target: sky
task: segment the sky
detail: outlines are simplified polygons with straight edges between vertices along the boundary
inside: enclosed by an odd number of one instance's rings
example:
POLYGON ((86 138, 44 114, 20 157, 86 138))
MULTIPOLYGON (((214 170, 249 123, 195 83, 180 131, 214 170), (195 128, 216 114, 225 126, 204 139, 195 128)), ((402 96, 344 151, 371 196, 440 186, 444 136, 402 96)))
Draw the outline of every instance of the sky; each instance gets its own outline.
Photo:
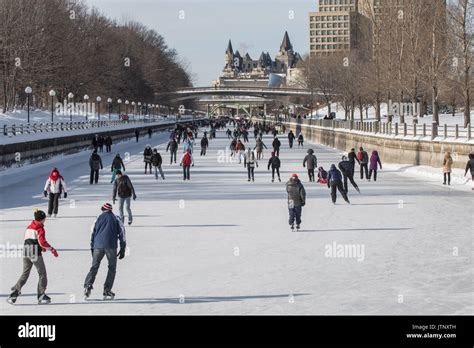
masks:
POLYGON ((230 38, 235 52, 238 48, 241 54, 248 52, 253 59, 258 59, 262 51, 269 52, 273 59, 279 49, 285 31, 288 31, 294 50, 303 55, 309 51, 309 30, 308 13, 317 9, 317 0, 83 0, 86 4, 96 8, 106 16, 121 22, 128 20, 137 21, 156 31, 163 36, 168 46, 177 50, 179 56, 189 64, 195 86, 208 86, 221 75, 224 64, 224 55, 230 38))

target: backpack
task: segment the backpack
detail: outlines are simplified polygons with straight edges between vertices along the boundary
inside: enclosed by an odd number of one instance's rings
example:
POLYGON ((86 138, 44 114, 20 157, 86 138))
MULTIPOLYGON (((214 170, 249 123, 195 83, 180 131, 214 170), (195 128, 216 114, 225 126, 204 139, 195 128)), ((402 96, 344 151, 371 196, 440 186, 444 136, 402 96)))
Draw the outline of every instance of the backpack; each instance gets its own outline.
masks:
POLYGON ((191 165, 191 156, 189 152, 187 152, 184 154, 183 161, 183 165, 191 165))
POLYGON ((128 184, 128 177, 124 176, 121 176, 123 177, 119 180, 118 185, 117 192, 119 197, 128 197, 131 195, 131 191, 127 184, 128 184))

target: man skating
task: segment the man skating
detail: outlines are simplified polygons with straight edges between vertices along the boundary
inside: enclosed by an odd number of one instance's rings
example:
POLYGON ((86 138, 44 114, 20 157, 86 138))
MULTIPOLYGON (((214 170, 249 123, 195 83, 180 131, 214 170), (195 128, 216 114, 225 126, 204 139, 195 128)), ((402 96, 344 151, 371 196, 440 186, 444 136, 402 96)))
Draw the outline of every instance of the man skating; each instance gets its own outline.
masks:
POLYGON ((116 180, 114 181, 113 198, 113 204, 115 204, 117 195, 119 200, 119 207, 120 217, 123 223, 124 221, 124 211, 123 213, 124 203, 128 207, 126 207, 128 215, 128 224, 131 225, 133 221, 133 217, 130 205, 131 203, 131 198, 136 201, 136 195, 132 183, 130 179, 127 175, 123 175, 119 169, 116 173, 116 180))
POLYGON ((356 191, 360 193, 360 190, 357 184, 355 183, 353 173, 353 165, 351 164, 346 156, 342 156, 342 158, 341 162, 339 162, 338 166, 343 176, 343 186, 346 193, 348 192, 348 180, 349 180, 356 191))
POLYGON ((190 166, 194 166, 194 162, 192 154, 190 149, 188 149, 182 156, 180 162, 180 166, 184 167, 183 168, 183 181, 190 180, 190 166))
POLYGON ((317 159, 315 155, 314 154, 314 150, 312 149, 308 149, 307 154, 304 159, 303 163, 303 167, 307 168, 308 175, 310 183, 311 182, 315 182, 315 168, 317 168, 317 159))
POLYGON ((158 180, 158 171, 161 176, 163 180, 165 180, 164 171, 163 173, 162 164, 162 158, 160 154, 161 153, 158 153, 157 149, 153 149, 153 153, 151 158, 152 164, 154 167, 154 169, 155 179, 158 180))
POLYGON ((272 169, 272 183, 274 182, 275 178, 275 172, 277 173, 278 179, 281 183, 280 172, 280 170, 281 162, 279 158, 274 152, 271 153, 271 158, 269 159, 268 166, 268 170, 272 169))
POLYGON ((112 183, 114 182, 116 177, 117 171, 121 171, 121 170, 125 171, 125 166, 121 157, 119 153, 117 153, 112 162, 111 169, 112 175, 110 183, 112 183))
POLYGON ((368 168, 369 158, 368 154, 363 148, 361 146, 357 155, 357 159, 359 160, 360 168, 360 177, 362 181, 364 178, 364 174, 365 172, 365 177, 368 181, 369 179, 369 175, 368 168))
POLYGON ((90 245, 92 256, 92 266, 86 277, 84 284, 84 293, 85 299, 89 298, 98 271, 103 257, 106 256, 108 263, 108 273, 104 285, 104 289, 103 293, 104 299, 114 299, 115 294, 112 291, 112 289, 116 273, 117 257, 122 260, 125 256, 126 246, 125 228, 120 217, 116 216, 112 211, 112 205, 106 202, 101 209, 102 213, 96 219, 92 227, 92 231, 90 245), (117 254, 118 243, 121 248, 117 254))
POLYGON ((200 146, 201 144, 201 149, 200 156, 205 156, 207 151, 207 149, 209 145, 209 141, 206 135, 206 133, 204 133, 204 135, 201 141, 200 146))
POLYGON ((166 149, 166 152, 170 151, 170 166, 173 162, 176 163, 177 152, 178 148, 178 143, 175 138, 172 138, 169 142, 166 149))
POLYGON ((331 196, 333 204, 336 204, 337 194, 337 190, 340 192, 343 198, 346 202, 350 204, 346 191, 344 189, 342 181, 342 175, 340 171, 336 168, 335 164, 332 164, 329 171, 328 172, 328 188, 331 188, 331 196))
POLYGON ((45 293, 47 286, 47 273, 43 258, 42 252, 48 250, 56 257, 58 257, 58 253, 47 241, 44 226, 46 219, 46 214, 40 210, 36 210, 34 214, 34 219, 27 228, 24 235, 23 266, 23 272, 16 284, 11 288, 12 292, 7 300, 9 303, 14 304, 21 293, 21 289, 26 283, 29 277, 33 264, 36 268, 39 276, 39 280, 37 288, 37 294, 38 304, 47 304, 51 302, 51 298, 45 293))
POLYGON ((277 138, 279 137, 275 137, 272 143, 273 151, 274 153, 275 151, 276 156, 279 156, 280 146, 281 148, 281 143, 279 139, 277 138))
POLYGON ((293 146, 293 144, 296 137, 295 136, 292 130, 290 130, 288 134, 288 138, 290 150, 293 146))
POLYGON ((99 175, 99 170, 103 169, 102 159, 101 158, 99 154, 98 156, 97 150, 94 150, 89 160, 90 172, 90 185, 94 184, 93 183, 97 184, 98 183, 99 175))
POLYGON ((291 178, 289 180, 286 184, 286 190, 288 194, 289 225, 293 232, 295 226, 294 225, 296 221, 296 229, 299 230, 301 223, 302 207, 305 207, 306 193, 303 185, 296 174, 292 174, 291 178))
POLYGON ((247 168, 248 178, 249 183, 250 181, 254 182, 254 174, 255 166, 258 167, 258 162, 254 152, 251 148, 247 148, 247 151, 245 152, 244 161, 244 168, 247 168))

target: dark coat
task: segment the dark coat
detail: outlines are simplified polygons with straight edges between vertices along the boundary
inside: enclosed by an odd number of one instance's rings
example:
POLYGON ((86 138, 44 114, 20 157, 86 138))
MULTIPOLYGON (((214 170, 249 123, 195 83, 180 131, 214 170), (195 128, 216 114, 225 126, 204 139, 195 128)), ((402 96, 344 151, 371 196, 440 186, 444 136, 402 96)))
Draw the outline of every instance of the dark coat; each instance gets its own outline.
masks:
POLYGON ((304 157, 303 165, 304 167, 307 166, 307 169, 310 170, 314 170, 317 166, 317 159, 315 155, 311 153, 310 153, 304 157))
POLYGON ((286 188, 288 195, 288 204, 289 208, 300 207, 304 206, 305 205, 306 193, 304 187, 298 178, 293 178, 293 177, 287 182, 286 187, 286 188))
POLYGON ((124 172, 125 171, 125 167, 123 162, 121 158, 116 156, 113 160, 112 163, 111 170, 113 171, 114 169, 121 170, 123 168, 124 172))
POLYGON ((209 142, 207 137, 203 137, 201 140, 201 147, 203 148, 207 148, 209 146, 209 142))
POLYGON ((466 167, 465 173, 466 175, 469 170, 470 170, 471 175, 474 176, 474 159, 471 159, 467 162, 466 167))
POLYGON ((91 241, 90 245, 91 249, 117 249, 118 243, 120 241, 120 248, 125 248, 126 244, 125 233, 125 229, 123 225, 119 219, 114 213, 110 211, 106 211, 99 215, 94 224, 94 225, 91 237, 91 241))
POLYGON ((151 161, 153 165, 158 167, 162 165, 162 158, 160 154, 158 153, 153 153, 151 159, 151 161))
POLYGON ((331 165, 331 167, 329 171, 328 172, 328 186, 329 188, 330 184, 342 180, 342 175, 340 171, 334 166, 336 165, 331 165))
POLYGON ((153 154, 153 149, 152 151, 151 147, 146 147, 143 153, 144 158, 144 162, 149 163, 153 162, 152 161, 151 159, 153 154))
POLYGON ((347 176, 351 176, 353 175, 352 170, 353 164, 347 160, 348 161, 341 161, 338 165, 339 168, 343 175, 347 176))
POLYGON ((103 166, 101 158, 97 153, 93 153, 90 158, 89 161, 90 168, 93 170, 103 169, 103 166))
POLYGON ((132 194, 135 198, 135 193, 134 188, 131 182, 131 181, 127 175, 123 175, 119 178, 121 179, 117 178, 114 182, 113 196, 113 200, 115 200, 117 195, 121 198, 127 198, 132 196, 132 194))
POLYGON ((270 169, 270 167, 275 168, 280 168, 281 164, 281 163, 280 159, 276 156, 272 156, 269 160, 268 165, 268 169, 270 169))
POLYGON ((275 138, 272 144, 273 148, 275 149, 279 149, 281 147, 281 143, 278 138, 275 138))
POLYGON ((166 151, 171 150, 169 151, 173 152, 177 151, 178 147, 178 142, 177 144, 176 140, 172 139, 168 144, 166 150, 166 151))

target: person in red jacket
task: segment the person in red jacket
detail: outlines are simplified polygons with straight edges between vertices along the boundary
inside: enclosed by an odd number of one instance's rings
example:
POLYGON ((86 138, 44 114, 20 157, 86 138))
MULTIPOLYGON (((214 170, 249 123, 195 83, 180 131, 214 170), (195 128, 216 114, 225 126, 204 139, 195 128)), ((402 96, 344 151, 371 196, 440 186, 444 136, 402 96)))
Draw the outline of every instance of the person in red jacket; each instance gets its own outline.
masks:
POLYGON ((183 155, 181 159, 180 164, 183 168, 183 180, 190 180, 190 167, 195 165, 194 164, 193 157, 191 153, 191 149, 188 149, 183 155))
POLYGON ((28 280, 33 264, 36 268, 39 275, 39 280, 37 290, 38 300, 38 304, 46 304, 51 302, 51 298, 47 295, 45 293, 47 285, 47 274, 42 254, 43 251, 49 250, 55 257, 59 257, 57 251, 47 242, 45 233, 44 224, 46 220, 46 214, 40 210, 36 210, 34 214, 34 219, 26 229, 24 237, 23 271, 18 281, 11 289, 13 291, 8 298, 9 303, 14 304, 21 293, 21 289, 28 280))

